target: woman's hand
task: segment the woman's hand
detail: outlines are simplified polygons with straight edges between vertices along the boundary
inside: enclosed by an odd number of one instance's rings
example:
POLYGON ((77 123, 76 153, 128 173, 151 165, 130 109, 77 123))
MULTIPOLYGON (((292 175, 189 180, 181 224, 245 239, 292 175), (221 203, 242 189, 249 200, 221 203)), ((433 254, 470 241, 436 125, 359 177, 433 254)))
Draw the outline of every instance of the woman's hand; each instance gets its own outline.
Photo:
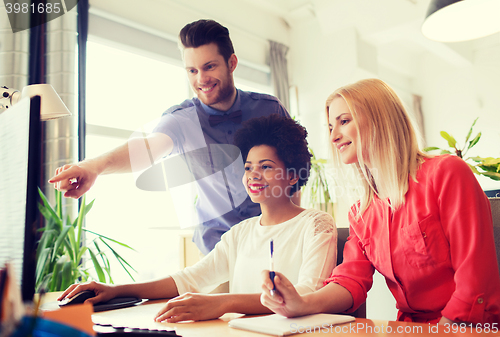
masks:
POLYGON ((306 308, 306 304, 302 296, 298 294, 294 286, 283 274, 276 272, 276 275, 274 279, 276 290, 272 296, 271 291, 273 288, 273 284, 269 277, 269 270, 264 270, 262 274, 264 282, 262 286, 263 291, 261 295, 261 303, 275 313, 288 317, 294 317, 303 315, 306 308))
POLYGON ((455 323, 455 322, 443 316, 442 316, 439 322, 439 324, 443 324, 442 325, 446 324, 450 324, 450 325, 454 323, 455 323))
POLYGON ((66 298, 71 298, 75 295, 85 290, 93 290, 96 296, 88 299, 83 303, 93 304, 101 302, 105 302, 117 296, 116 287, 109 285, 92 281, 91 282, 79 284, 74 284, 68 287, 64 292, 57 300, 60 301, 66 298))
POLYGON ((217 294, 186 293, 168 301, 165 307, 162 308, 155 317, 155 321, 160 322, 165 321, 169 323, 173 323, 181 321, 194 320, 194 321, 214 319, 219 317, 226 313, 223 295, 217 294))

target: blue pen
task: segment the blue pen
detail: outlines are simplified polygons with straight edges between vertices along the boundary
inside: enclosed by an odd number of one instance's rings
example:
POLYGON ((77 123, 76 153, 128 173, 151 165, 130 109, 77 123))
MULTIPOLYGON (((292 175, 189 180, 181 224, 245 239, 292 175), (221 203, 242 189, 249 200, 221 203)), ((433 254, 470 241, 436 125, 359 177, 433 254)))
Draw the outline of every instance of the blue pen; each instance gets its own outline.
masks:
POLYGON ((269 276, 273 284, 273 289, 271 290, 270 291, 271 296, 274 296, 274 291, 275 293, 276 289, 274 281, 275 276, 274 267, 274 246, 273 239, 271 239, 270 244, 271 262, 271 269, 269 273, 269 276))

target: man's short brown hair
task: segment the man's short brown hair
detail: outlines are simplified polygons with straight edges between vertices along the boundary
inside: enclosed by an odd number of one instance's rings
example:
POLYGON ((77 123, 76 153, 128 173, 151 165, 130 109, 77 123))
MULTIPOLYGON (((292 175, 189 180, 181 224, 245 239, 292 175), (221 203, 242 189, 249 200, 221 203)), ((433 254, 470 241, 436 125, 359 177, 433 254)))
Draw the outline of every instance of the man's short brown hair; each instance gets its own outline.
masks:
POLYGON ((214 20, 206 20, 202 19, 188 24, 182 28, 179 34, 180 42, 182 46, 181 49, 186 48, 196 48, 208 44, 213 43, 217 44, 219 52, 227 63, 234 51, 232 42, 229 36, 229 30, 214 20))

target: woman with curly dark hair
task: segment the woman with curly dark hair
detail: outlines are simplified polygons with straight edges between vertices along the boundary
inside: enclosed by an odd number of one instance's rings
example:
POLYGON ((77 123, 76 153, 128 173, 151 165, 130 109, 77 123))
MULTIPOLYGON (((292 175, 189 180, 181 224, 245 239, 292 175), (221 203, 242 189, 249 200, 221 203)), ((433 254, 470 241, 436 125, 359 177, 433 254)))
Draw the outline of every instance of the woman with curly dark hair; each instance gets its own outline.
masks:
POLYGON ((94 290, 97 296, 86 301, 93 304, 113 298, 133 296, 146 299, 171 298, 155 317, 156 321, 177 322, 187 320, 204 320, 216 318, 228 312, 235 312, 247 314, 260 314, 272 312, 260 303, 261 270, 268 268, 270 259, 270 241, 273 240, 275 248, 274 263, 276 269, 291 280, 300 294, 307 294, 319 289, 336 263, 337 232, 332 216, 317 210, 301 208, 292 202, 291 195, 307 182, 311 164, 306 138, 307 130, 291 119, 274 114, 268 117, 255 118, 245 122, 235 136, 235 143, 241 150, 245 171, 242 181, 252 201, 261 205, 262 214, 240 222, 225 233, 212 251, 196 264, 165 278, 154 281, 124 285, 107 285, 95 282, 70 286, 59 299, 70 297, 84 290, 94 290), (209 292, 222 283, 229 281, 230 294, 199 294, 209 292))

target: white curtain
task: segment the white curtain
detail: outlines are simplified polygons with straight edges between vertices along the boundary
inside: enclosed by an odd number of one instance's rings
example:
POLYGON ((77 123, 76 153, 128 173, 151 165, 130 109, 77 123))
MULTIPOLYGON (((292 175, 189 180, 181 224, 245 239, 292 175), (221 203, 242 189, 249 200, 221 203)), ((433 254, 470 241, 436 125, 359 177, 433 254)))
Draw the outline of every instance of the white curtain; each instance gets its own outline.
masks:
MULTIPOLYGON (((36 36, 41 45, 45 39, 48 43, 40 50, 44 50, 45 66, 37 66, 30 70, 30 53, 35 56, 37 51, 30 50, 30 35, 35 31, 31 29, 13 33, 7 13, 1 1, 0 12, 0 85, 19 90, 29 84, 30 78, 36 77, 38 83, 48 83, 53 86, 71 112, 73 116, 61 119, 42 122, 43 143, 42 148, 42 177, 39 185, 49 198, 53 202, 53 188, 46 182, 54 173, 56 168, 67 163, 72 163, 78 160, 76 127, 78 118, 78 112, 76 106, 77 89, 76 80, 77 76, 76 67, 77 12, 76 8, 53 20, 46 23, 44 38, 36 36), (36 76, 30 75, 30 72, 37 72, 36 76)), ((73 208, 72 203, 68 202, 68 208, 73 208)))
POLYGON ((290 110, 289 87, 288 71, 287 60, 286 55, 289 49, 286 45, 270 40, 270 58, 271 80, 273 87, 275 96, 279 99, 288 111, 290 110))
MULTIPOLYGON (((72 10, 46 24, 46 38, 47 42, 45 55, 46 61, 45 82, 52 85, 73 116, 43 122, 42 167, 42 189, 51 200, 54 194, 52 185, 47 183, 48 179, 54 175, 56 168, 71 163, 78 162, 78 139, 77 135, 78 117, 78 111, 76 101, 78 89, 77 82, 76 60, 77 46, 77 11, 75 7, 72 10)), ((67 214, 74 218, 78 211, 78 202, 66 198, 63 205, 67 214)))
POLYGON ((3 0, 0 4, 0 86, 21 90, 28 82, 28 63, 29 41, 29 30, 13 33, 3 0))
POLYGON ((420 145, 422 148, 426 146, 425 131, 424 118, 422 108, 422 97, 418 95, 413 94, 412 96, 413 102, 413 111, 417 125, 418 131, 420 133, 422 145, 421 143, 420 145))

